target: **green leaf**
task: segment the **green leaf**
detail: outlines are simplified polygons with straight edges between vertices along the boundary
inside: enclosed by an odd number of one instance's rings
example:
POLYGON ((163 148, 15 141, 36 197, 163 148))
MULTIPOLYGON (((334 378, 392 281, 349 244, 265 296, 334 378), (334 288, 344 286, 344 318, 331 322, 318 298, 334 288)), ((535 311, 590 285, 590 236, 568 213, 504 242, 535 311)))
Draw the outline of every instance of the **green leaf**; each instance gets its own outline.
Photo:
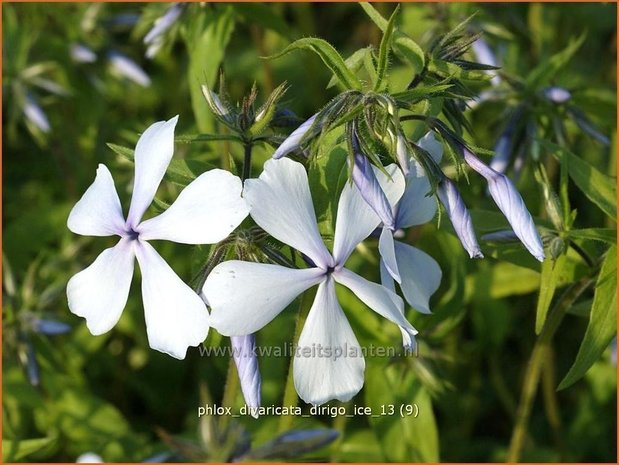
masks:
POLYGON ((410 370, 404 374, 393 365, 387 367, 374 363, 368 363, 366 379, 365 394, 366 405, 372 409, 373 416, 369 419, 375 434, 379 439, 386 461, 429 462, 435 462, 439 461, 438 434, 430 397, 427 391, 420 382, 410 370), (418 417, 401 415, 400 407, 417 404, 418 410, 418 417), (390 405, 394 406, 393 414, 389 414, 390 405))
POLYGON ((40 459, 47 457, 52 453, 58 439, 54 437, 43 437, 45 438, 29 439, 18 441, 19 440, 2 439, 2 458, 3 462, 28 461, 27 458, 40 459))
MULTIPOLYGON (((234 134, 198 134, 194 135, 188 134, 186 135, 179 135, 175 137, 175 142, 181 143, 204 142, 234 141, 242 143, 242 138, 234 134)), ((112 143, 107 145, 111 147, 112 143)))
MULTIPOLYGON (((368 46, 369 47, 362 48, 356 51, 345 60, 346 67, 354 73, 358 71, 363 66, 365 58, 371 54, 372 47, 368 46)), ((333 76, 327 86, 327 90, 337 84, 338 80, 336 76, 333 76)))
POLYGON ((398 5, 392 14, 384 31, 379 48, 379 53, 377 67, 377 79, 375 85, 375 90, 378 91, 382 90, 383 82, 387 72, 389 56, 389 52, 391 48, 396 18, 400 8, 398 5))
POLYGON ((189 54, 188 81, 192 105, 198 130, 203 133, 210 133, 215 132, 214 117, 204 99, 200 85, 205 80, 210 86, 215 81, 227 46, 231 38, 235 25, 233 10, 229 5, 223 9, 208 15, 207 24, 203 24, 204 19, 207 15, 196 15, 192 30, 187 35, 186 41, 189 54))
POLYGON ((323 62, 333 73, 343 87, 350 90, 354 89, 361 90, 361 83, 353 73, 348 68, 342 58, 333 46, 323 39, 309 37, 297 40, 289 45, 279 53, 268 57, 272 59, 278 58, 296 50, 303 49, 309 50, 317 54, 323 62))
POLYGON ((558 159, 567 161, 568 169, 568 173, 570 177, 581 191, 606 214, 615 221, 617 220, 616 209, 616 201, 617 195, 616 184, 616 180, 607 175, 603 174, 590 164, 576 155, 560 146, 545 140, 539 141, 558 159))
MULTIPOLYGON (((393 48, 395 53, 402 58, 407 61, 413 66, 415 73, 419 73, 423 69, 425 61, 424 53, 417 43, 404 33, 396 29, 393 35, 393 48)), ((369 3, 362 2, 360 5, 371 19, 381 31, 385 32, 388 28, 389 22, 369 3)))
POLYGON ((535 332, 539 335, 544 325, 549 308, 556 290, 558 286, 561 274, 565 265, 566 257, 563 253, 555 260, 547 259, 542 263, 540 289, 537 305, 536 315, 535 332))
POLYGON ((392 97, 394 100, 408 103, 428 97, 430 95, 440 93, 445 91, 453 86, 453 84, 436 84, 428 86, 418 86, 412 89, 411 89, 393 94, 392 97))
MULTIPOLYGON (((200 161, 193 160, 173 159, 170 163, 163 178, 168 181, 181 186, 186 186, 199 176, 207 171, 217 167, 212 164, 200 161)), ((108 142, 107 146, 123 158, 133 162, 134 160, 134 152, 132 149, 114 144, 108 142)))
POLYGON ((605 242, 612 245, 616 244, 617 230, 612 228, 588 228, 584 229, 577 229, 571 230, 566 233, 570 239, 574 239, 591 240, 605 242))
POLYGON ((583 34, 575 40, 571 40, 567 47, 560 52, 545 60, 530 73, 528 75, 526 81, 527 88, 535 88, 540 85, 545 83, 549 83, 557 73, 559 71, 568 63, 579 49, 584 41, 586 35, 583 34))
POLYGON ((611 246, 608 251, 600 271, 596 285, 589 323, 574 363, 559 385, 558 389, 564 389, 580 379, 599 358, 616 334, 617 330, 616 322, 617 294, 617 246, 611 246))

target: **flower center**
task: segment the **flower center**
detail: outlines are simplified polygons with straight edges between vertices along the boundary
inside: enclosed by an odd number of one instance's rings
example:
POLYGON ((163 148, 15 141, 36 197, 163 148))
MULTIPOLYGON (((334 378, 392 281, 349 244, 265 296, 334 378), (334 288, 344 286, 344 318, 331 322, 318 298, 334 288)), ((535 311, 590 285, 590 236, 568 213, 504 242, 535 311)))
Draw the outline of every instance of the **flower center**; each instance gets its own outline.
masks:
POLYGON ((135 231, 133 228, 129 228, 129 229, 127 232, 127 237, 131 240, 137 240, 139 236, 139 232, 135 231))

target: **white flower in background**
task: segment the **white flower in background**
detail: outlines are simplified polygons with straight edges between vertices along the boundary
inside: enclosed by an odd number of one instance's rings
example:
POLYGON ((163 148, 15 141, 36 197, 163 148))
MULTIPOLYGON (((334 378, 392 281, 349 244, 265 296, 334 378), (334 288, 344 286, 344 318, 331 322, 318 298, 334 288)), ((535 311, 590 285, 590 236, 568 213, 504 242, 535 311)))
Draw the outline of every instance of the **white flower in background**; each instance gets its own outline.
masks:
POLYGON ((134 61, 128 57, 116 51, 112 51, 108 53, 108 59, 113 72, 143 87, 149 87, 151 83, 151 79, 141 67, 134 61))
MULTIPOLYGON (((395 292, 395 280, 399 283, 406 301, 414 308, 423 313, 430 313, 429 304, 430 297, 439 287, 442 275, 440 268, 434 259, 424 252, 414 247, 394 239, 394 233, 399 230, 429 222, 435 215, 437 208, 435 198, 426 195, 430 192, 430 183, 423 169, 415 159, 411 158, 408 163, 409 171, 405 178, 405 189, 401 198, 389 199, 392 206, 395 220, 393 229, 383 226, 379 242, 381 277, 382 284, 395 292)), ((439 163, 442 155, 442 146, 430 131, 417 144, 432 156, 439 163)), ((405 348, 414 349, 415 342, 406 328, 401 328, 405 348)), ((394 164, 387 168, 395 181, 396 176, 402 176, 394 164)), ((379 176, 379 181, 384 190, 388 178, 379 176)))
POLYGON ((103 459, 97 454, 93 452, 87 452, 82 454, 76 459, 76 463, 103 463, 103 459))
POLYGON ((27 94, 23 108, 23 111, 27 121, 44 133, 48 133, 51 129, 49 121, 45 113, 36 100, 33 96, 27 94))
MULTIPOLYGON (((319 233, 306 173, 303 165, 286 158, 267 161, 259 179, 246 180, 244 195, 251 208, 251 215, 256 223, 276 239, 300 251, 316 265, 305 269, 293 269, 277 265, 245 262, 235 260, 221 263, 208 276, 203 290, 211 310, 211 325, 221 333, 230 336, 250 334, 256 332, 272 320, 299 295, 318 283, 318 289, 300 337, 293 367, 295 387, 301 398, 308 403, 321 404, 332 399, 346 401, 352 398, 363 386, 365 364, 359 344, 338 302, 335 290, 335 281, 348 288, 371 309, 405 329, 413 336, 418 333, 403 316, 403 300, 393 292, 378 284, 366 280, 343 266, 355 247, 375 230, 380 220, 363 199, 354 185, 347 182, 339 200, 334 239, 333 254, 329 253, 319 233), (321 347, 331 351, 345 350, 348 355, 353 350, 357 356, 351 357, 303 356, 303 348, 321 347)), ((395 182, 386 185, 386 193, 398 188, 395 182)))
POLYGON ((207 244, 219 242, 237 227, 248 214, 248 208, 241 196, 242 185, 239 178, 226 171, 215 169, 201 175, 184 189, 173 204, 159 216, 142 221, 142 216, 152 201, 173 155, 175 127, 179 116, 167 121, 154 123, 140 137, 135 150, 135 181, 128 215, 125 221, 119 199, 111 174, 105 165, 100 164, 95 180, 71 211, 66 225, 74 233, 91 236, 121 236, 118 244, 100 254, 92 265, 72 277, 67 286, 69 308, 74 314, 86 318, 86 323, 92 335, 99 335, 108 331, 117 323, 126 304, 136 257, 141 269, 143 299, 149 346, 179 359, 184 359, 188 346, 200 345, 209 331, 208 313, 202 299, 183 282, 147 241, 152 240, 166 240, 187 244, 207 244))
POLYGON ((153 26, 146 35, 143 40, 147 47, 146 57, 152 59, 158 52, 163 44, 164 34, 177 22, 185 7, 185 3, 175 3, 167 9, 163 16, 159 17, 155 22, 153 26))

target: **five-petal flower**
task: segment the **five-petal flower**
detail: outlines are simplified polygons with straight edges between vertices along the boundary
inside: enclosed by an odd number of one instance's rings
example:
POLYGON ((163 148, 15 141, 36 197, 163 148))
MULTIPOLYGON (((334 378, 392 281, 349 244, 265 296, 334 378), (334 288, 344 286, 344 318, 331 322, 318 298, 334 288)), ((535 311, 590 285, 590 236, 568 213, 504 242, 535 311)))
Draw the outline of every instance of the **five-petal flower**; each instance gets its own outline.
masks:
POLYGON ((91 236, 120 236, 120 240, 114 247, 104 250, 89 267, 73 276, 66 287, 69 307, 74 314, 86 318, 86 323, 93 336, 108 332, 117 322, 126 304, 134 268, 134 259, 137 258, 142 274, 142 291, 149 346, 179 359, 184 359, 188 347, 200 344, 206 338, 209 328, 207 309, 201 298, 177 276, 165 261, 146 240, 162 239, 187 244, 200 244, 215 243, 223 239, 239 225, 250 211, 241 196, 242 185, 239 178, 226 171, 215 169, 201 175, 185 188, 174 203, 159 216, 143 221, 142 216, 152 201, 173 155, 174 143, 174 131, 178 117, 170 120, 154 123, 140 137, 135 150, 135 180, 129 213, 125 222, 120 202, 111 174, 105 165, 99 165, 95 180, 71 211, 66 225, 74 233, 91 236))
MULTIPOLYGON (((300 336, 294 362, 294 382, 300 397, 308 403, 321 404, 335 398, 342 401, 350 400, 362 387, 365 364, 359 344, 338 302, 335 291, 335 281, 348 288, 369 307, 414 336, 417 332, 403 316, 403 299, 381 285, 369 281, 345 268, 344 264, 356 246, 374 231, 380 220, 363 199, 354 184, 346 183, 339 200, 334 238, 333 254, 329 253, 319 233, 306 172, 302 165, 286 158, 267 161, 259 179, 246 180, 244 195, 251 207, 251 215, 258 225, 278 240, 293 247, 309 258, 316 266, 304 269, 294 269, 281 266, 232 260, 219 264, 208 276, 203 290, 211 309, 211 325, 221 333, 229 336, 251 334, 266 325, 300 294, 318 283, 318 290, 300 336), (325 351, 346 350, 357 355, 352 357, 306 356, 302 348, 322 347, 325 351)), ((385 191, 390 191, 396 183, 386 183, 385 191)))

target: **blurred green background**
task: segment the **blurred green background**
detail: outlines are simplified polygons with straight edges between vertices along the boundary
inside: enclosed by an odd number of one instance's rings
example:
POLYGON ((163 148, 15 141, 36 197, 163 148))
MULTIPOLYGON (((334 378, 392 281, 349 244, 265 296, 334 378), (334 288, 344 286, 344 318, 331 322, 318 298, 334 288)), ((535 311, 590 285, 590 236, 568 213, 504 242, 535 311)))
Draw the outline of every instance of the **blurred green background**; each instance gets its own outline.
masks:
MULTIPOLYGON (((127 209, 134 166, 105 146, 109 142, 133 148, 140 133, 153 122, 181 115, 176 135, 221 132, 200 93, 200 82, 214 86, 222 69, 232 101, 240 100, 256 82, 260 101, 285 80, 290 86, 283 103, 302 118, 308 117, 338 93, 335 87, 326 88, 331 76, 316 56, 300 51, 275 60, 264 60, 298 38, 314 35, 330 41, 345 58, 360 47, 380 44, 380 32, 357 4, 191 4, 165 36, 160 51, 149 60, 143 38, 169 4, 29 4, 3 3, 3 372, 3 459, 11 461, 74 461, 82 452, 93 451, 108 461, 140 461, 169 450, 176 460, 208 459, 207 423, 198 420, 197 408, 207 397, 221 404, 228 365, 227 357, 203 357, 193 348, 182 362, 148 349, 138 279, 134 279, 128 304, 118 325, 104 336, 92 337, 81 319, 69 313, 64 289, 69 277, 90 264, 114 239, 80 237, 69 232, 65 222, 71 208, 94 179, 97 163, 105 163, 113 174, 122 203, 127 209), (40 318, 68 324, 71 331, 57 335, 42 334, 35 324, 40 318), (120 53, 142 69, 130 75, 110 58, 120 53), (75 44, 85 45, 94 55, 78 55, 75 44)), ((368 359, 365 386, 352 402, 358 405, 419 403, 420 418, 294 418, 293 429, 333 428, 340 433, 336 441, 294 459, 334 461, 498 461, 505 460, 525 370, 535 339, 535 310, 540 278, 539 265, 526 267, 489 257, 471 262, 447 225, 434 222, 412 231, 408 239, 437 259, 443 271, 443 283, 433 298, 433 315, 408 314, 421 334, 420 358, 368 359)), ((555 84, 572 89, 579 106, 611 141, 610 150, 569 125, 571 150, 605 173, 615 175, 616 4, 405 4, 399 26, 425 48, 433 31, 446 31, 472 13, 507 73, 523 76, 585 31, 585 43, 557 77, 555 84)), ((616 369, 611 348, 572 388, 554 391, 573 362, 585 330, 592 292, 588 290, 557 332, 535 401, 522 459, 529 461, 614 461, 616 457, 616 369)), ((344 309, 362 346, 400 344, 398 328, 366 310, 350 293, 339 290, 344 309)), ((177 144, 175 157, 209 161, 242 160, 241 148, 224 142, 177 144)), ((502 129, 498 123, 503 108, 500 102, 477 108, 470 116, 478 146, 492 148, 502 129)), ((273 439, 281 421, 275 417, 246 418, 227 425, 254 448, 273 439)), ((167 242, 154 244, 175 271, 188 283, 205 251, 167 242)), ((281 403, 289 359, 261 359, 264 406, 281 403)), ((609 227, 613 224, 575 188, 569 192, 579 227, 609 227)), ((281 344, 291 341, 295 317, 293 305, 258 334, 258 343, 281 344)), ((495 210, 478 178, 460 186, 475 218, 495 210)), ((539 191, 526 167, 517 184, 533 214, 544 216, 539 191)), ((375 258, 355 254, 350 264, 368 279, 379 280, 375 258)), ((410 78, 410 70, 394 59, 390 80, 401 88, 410 78)), ((180 189, 164 180, 157 197, 171 203, 180 189)), ((262 147, 255 150, 253 174, 257 174, 270 151, 262 147)), ((212 331, 206 345, 225 345, 229 342, 212 331)), ((376 8, 387 16, 395 5, 377 3, 376 8)), ((601 254, 603 245, 592 244, 589 252, 601 254)), ((242 405, 240 390, 233 402, 242 405)))

